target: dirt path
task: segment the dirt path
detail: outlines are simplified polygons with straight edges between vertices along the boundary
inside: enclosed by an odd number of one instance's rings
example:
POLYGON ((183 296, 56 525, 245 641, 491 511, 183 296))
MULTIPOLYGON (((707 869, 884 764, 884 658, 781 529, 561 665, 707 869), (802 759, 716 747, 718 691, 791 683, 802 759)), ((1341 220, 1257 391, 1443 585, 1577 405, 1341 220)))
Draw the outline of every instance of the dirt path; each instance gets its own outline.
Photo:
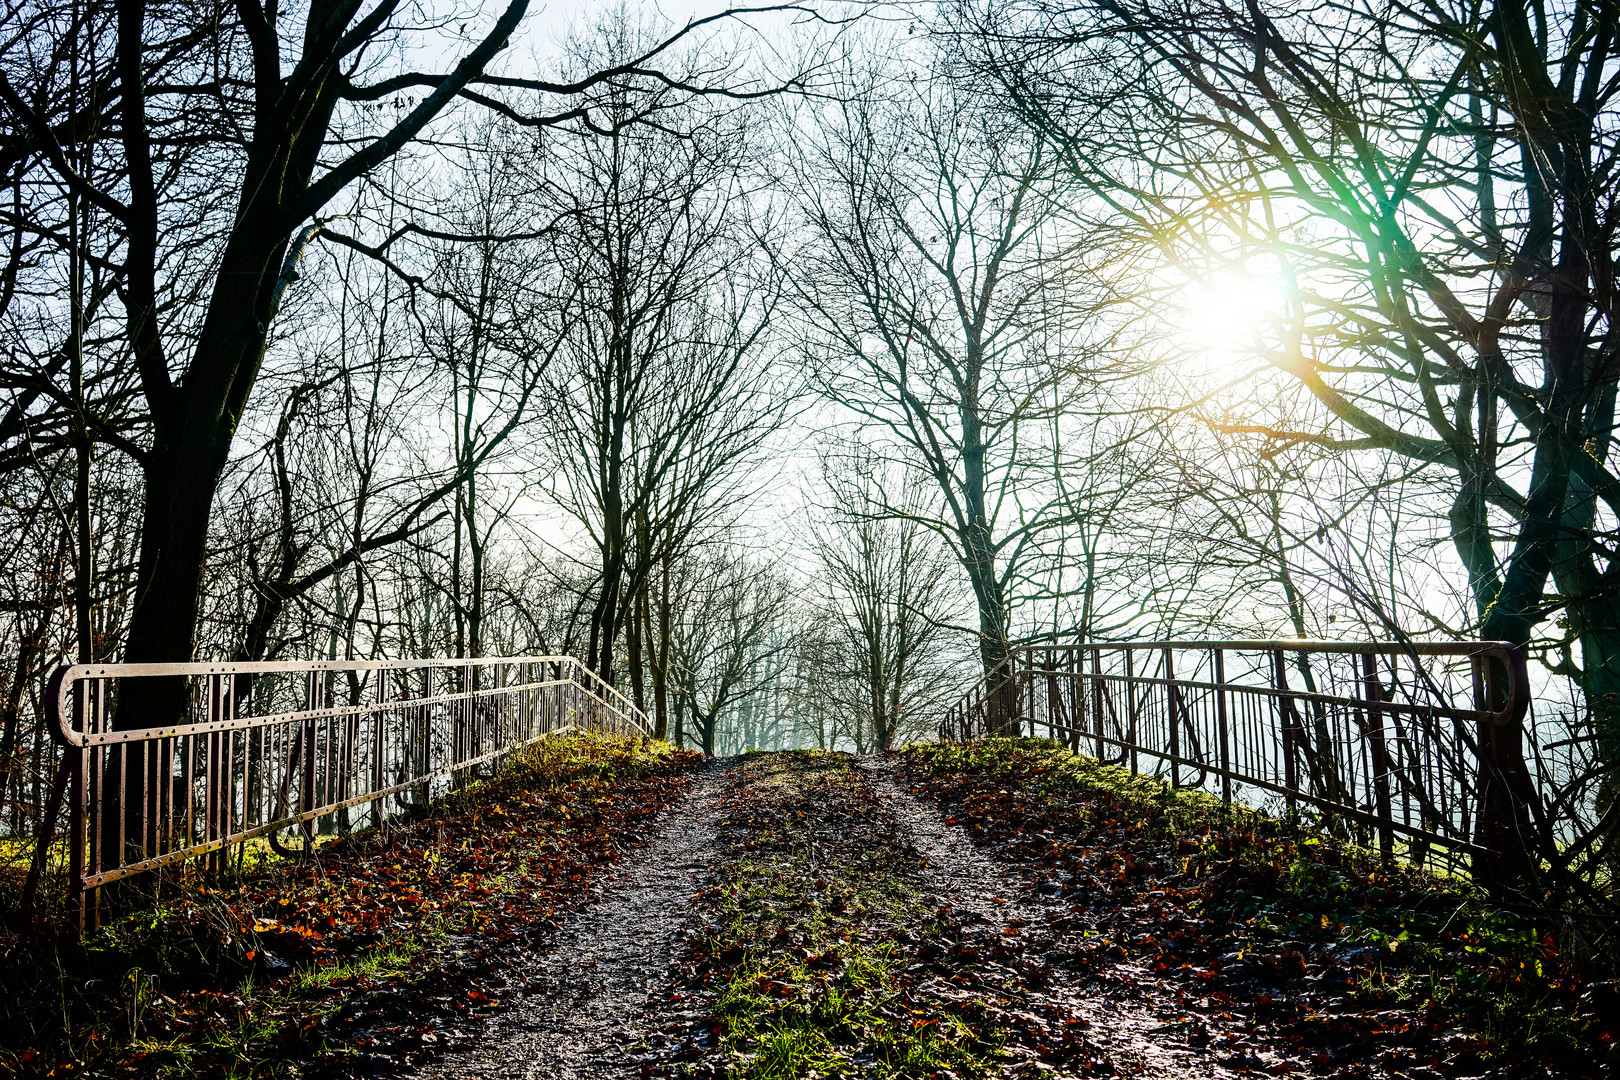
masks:
MULTIPOLYGON (((887 799, 890 812, 924 862, 920 874, 939 901, 980 919, 979 934, 992 939, 1006 931, 1038 923, 1065 906, 1061 901, 1046 901, 978 850, 960 827, 948 824, 939 811, 913 796, 894 779, 896 760, 872 756, 855 762, 887 799)), ((1183 1017, 1172 1007, 1153 1008, 1153 1003, 1126 993, 1117 982, 1084 981, 1060 976, 1036 995, 1052 1007, 1086 1020, 1089 1038, 1121 1074, 1170 1078, 1236 1076, 1175 1035, 1183 1030, 1183 1017)))
POLYGON ((1001 1075, 1013 1077, 1104 1075, 1223 1080, 1235 1075, 1187 1039, 1186 1016, 1123 979, 1093 979, 1047 962, 1039 928, 1068 906, 1043 897, 974 846, 963 830, 897 783, 893 758, 763 755, 712 765, 698 777, 652 841, 594 889, 597 898, 560 928, 549 948, 515 963, 523 988, 465 1048, 414 1074, 417 1080, 621 1080, 648 1075, 818 1075, 899 1067, 908 1075, 1001 1075), (895 1040, 891 1026, 905 1016, 986 1041, 965 1058, 937 1042, 895 1040), (763 998, 739 1002, 756 985, 763 998))
POLYGON ((536 958, 523 980, 526 990, 496 1015, 473 1048, 443 1059, 415 1074, 421 1080, 561 1080, 639 1077, 648 1033, 661 1024, 682 1021, 680 1002, 669 1001, 670 963, 683 944, 682 932, 692 910, 693 896, 713 868, 718 803, 732 773, 728 763, 720 761, 697 776, 684 800, 669 812, 659 834, 595 890, 599 898, 561 926, 550 949, 536 958))

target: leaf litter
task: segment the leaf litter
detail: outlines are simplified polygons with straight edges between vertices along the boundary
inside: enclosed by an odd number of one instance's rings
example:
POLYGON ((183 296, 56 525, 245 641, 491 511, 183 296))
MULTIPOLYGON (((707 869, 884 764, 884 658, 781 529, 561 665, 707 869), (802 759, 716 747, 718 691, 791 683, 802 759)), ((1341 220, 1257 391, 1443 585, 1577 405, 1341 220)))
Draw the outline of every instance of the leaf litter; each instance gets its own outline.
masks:
POLYGON ((1613 1062, 1614 982, 1569 973, 1555 946, 1457 884, 1384 868, 1345 846, 1253 813, 1236 813, 1034 742, 995 741, 863 759, 811 751, 753 755, 689 781, 696 758, 597 743, 477 787, 410 825, 328 844, 317 861, 249 879, 233 896, 195 890, 165 901, 151 931, 102 944, 130 964, 136 942, 212 958, 211 965, 136 967, 125 1016, 75 1026, 73 1053, 12 1059, 12 1071, 74 1075, 529 1077, 1019 1077, 1308 1075, 1338 1077, 1598 1076, 1613 1062), (162 979, 141 991, 139 978, 161 967, 162 979))
POLYGON ((1258 813, 1238 810, 1031 740, 991 740, 979 744, 914 748, 897 757, 901 780, 1017 880, 1024 896, 1043 898, 1050 908, 1019 932, 1029 949, 1086 992, 1136 1000, 1166 1019, 1159 1036, 1204 1049, 1215 1064, 1238 1074, 1351 1077, 1600 1076, 1619 1065, 1620 983, 1560 958, 1558 944, 1531 917, 1497 908, 1468 884, 1380 864, 1375 854, 1258 813))
POLYGON ((472 1043, 495 1004, 522 991, 525 969, 609 867, 647 839, 660 812, 680 798, 700 757, 638 740, 574 733, 547 740, 512 766, 441 800, 414 819, 325 841, 315 858, 265 867, 222 889, 169 880, 156 898, 115 919, 84 945, 41 946, 19 937, 6 942, 6 1039, 0 1052, 0 1076, 338 1077, 394 1074, 472 1043))

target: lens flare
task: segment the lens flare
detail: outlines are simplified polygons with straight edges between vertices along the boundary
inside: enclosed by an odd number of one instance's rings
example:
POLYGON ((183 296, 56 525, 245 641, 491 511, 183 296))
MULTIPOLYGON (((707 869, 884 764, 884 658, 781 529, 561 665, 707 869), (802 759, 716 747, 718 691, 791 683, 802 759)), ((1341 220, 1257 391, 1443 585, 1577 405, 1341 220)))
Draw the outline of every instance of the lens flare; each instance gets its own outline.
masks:
POLYGON ((1221 273, 1191 283, 1181 319, 1182 336, 1190 348, 1213 359, 1236 359, 1255 355, 1261 348, 1264 332, 1276 323, 1285 311, 1285 297, 1276 283, 1248 274, 1221 273))

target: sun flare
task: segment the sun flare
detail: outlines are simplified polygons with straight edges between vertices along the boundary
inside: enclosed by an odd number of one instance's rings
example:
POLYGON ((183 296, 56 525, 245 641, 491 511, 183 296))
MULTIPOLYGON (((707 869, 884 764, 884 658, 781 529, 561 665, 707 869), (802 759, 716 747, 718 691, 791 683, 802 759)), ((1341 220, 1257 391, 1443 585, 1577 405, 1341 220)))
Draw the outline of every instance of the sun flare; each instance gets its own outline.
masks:
POLYGON ((1214 360, 1230 360, 1252 355, 1259 349, 1265 329, 1274 325, 1283 313, 1286 299, 1277 283, 1254 275, 1224 272, 1190 282, 1180 317, 1181 336, 1192 351, 1214 360))

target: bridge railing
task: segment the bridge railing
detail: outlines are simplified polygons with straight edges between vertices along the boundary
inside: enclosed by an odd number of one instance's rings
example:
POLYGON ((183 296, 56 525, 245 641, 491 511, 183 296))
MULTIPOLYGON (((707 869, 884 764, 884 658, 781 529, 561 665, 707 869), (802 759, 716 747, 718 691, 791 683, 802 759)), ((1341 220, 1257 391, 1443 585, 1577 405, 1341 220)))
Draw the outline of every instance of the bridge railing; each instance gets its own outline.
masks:
POLYGON ((572 656, 380 661, 69 665, 55 670, 47 687, 45 724, 64 752, 23 894, 25 918, 50 870, 65 872, 67 920, 76 932, 95 928, 98 890, 108 883, 193 859, 204 860, 204 872, 217 873, 257 837, 284 854, 293 835, 307 849, 318 832, 341 831, 417 807, 539 740, 566 727, 641 736, 651 731, 646 715, 572 656), (153 699, 173 703, 159 727, 120 717, 120 699, 151 717, 153 699))
POLYGON ((1099 760, 1164 777, 1173 785, 1205 789, 1227 800, 1313 810, 1327 826, 1376 842, 1387 859, 1400 847, 1403 856, 1503 881, 1515 878, 1530 842, 1536 801, 1523 758, 1522 725, 1530 698, 1524 656, 1510 644, 1486 642, 1164 641, 1021 648, 949 710, 938 728, 943 742, 1001 734, 1046 737, 1099 760))

